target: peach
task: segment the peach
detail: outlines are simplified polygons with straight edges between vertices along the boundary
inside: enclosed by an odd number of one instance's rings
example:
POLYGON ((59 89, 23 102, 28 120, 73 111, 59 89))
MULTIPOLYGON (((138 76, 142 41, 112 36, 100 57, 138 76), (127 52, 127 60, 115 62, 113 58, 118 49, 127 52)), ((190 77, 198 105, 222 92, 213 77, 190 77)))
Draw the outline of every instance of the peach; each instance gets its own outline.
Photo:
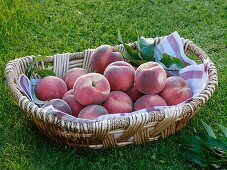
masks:
POLYGON ((71 89, 67 91, 63 96, 64 97, 66 95, 74 95, 74 93, 73 89, 71 89))
POLYGON ((171 105, 176 105, 180 103, 185 101, 186 100, 191 98, 192 96, 192 92, 191 88, 187 85, 186 81, 182 78, 177 76, 172 76, 167 78, 166 84, 164 88, 160 93, 160 97, 161 96, 164 98, 168 105, 173 106, 171 105))
POLYGON ((139 98, 134 104, 134 111, 135 111, 146 108, 157 106, 167 106, 167 105, 164 99, 158 95, 156 94, 148 94, 150 95, 145 95, 139 98))
POLYGON ((138 90, 142 93, 147 94, 153 94, 158 93, 164 88, 166 81, 166 73, 162 66, 159 63, 155 62, 146 62, 148 63, 141 64, 137 69, 135 73, 135 85, 137 89, 138 90))
POLYGON ((137 90, 135 86, 134 86, 127 91, 126 92, 126 93, 132 100, 134 102, 142 96, 143 94, 137 90))
POLYGON ((107 110, 103 107, 99 105, 91 105, 87 106, 79 112, 78 118, 89 119, 95 119, 100 116, 102 115, 109 114, 107 110))
POLYGON ((49 101, 42 106, 42 108, 52 105, 54 108, 62 112, 72 115, 72 111, 70 107, 64 100, 58 99, 53 99, 49 101))
POLYGON ((63 100, 69 105, 72 111, 72 115, 76 117, 78 117, 79 112, 84 108, 78 101, 77 103, 76 97, 75 97, 73 89, 70 90, 64 94, 63 98, 61 99, 63 100))
POLYGON ((88 105, 95 104, 99 104, 107 99, 108 96, 110 92, 110 85, 108 81, 103 75, 96 73, 89 73, 79 77, 74 84, 74 94, 76 98, 76 99, 80 104, 85 106, 88 105))
POLYGON ((102 105, 104 107, 105 107, 110 114, 119 113, 125 113, 132 112, 133 104, 131 98, 125 93, 121 91, 112 91, 107 99, 102 105))
POLYGON ((105 70, 103 75, 106 77, 110 84, 110 87, 111 91, 126 91, 130 89, 133 85, 134 84, 134 80, 135 70, 133 66, 128 63, 124 61, 117 61, 108 65, 106 69, 105 70))
POLYGON ((123 58, 120 52, 119 52, 113 47, 109 45, 102 45, 97 48, 96 47, 94 54, 93 52, 92 57, 90 61, 91 67, 98 73, 103 74, 104 71, 107 66, 111 63, 117 61, 123 61, 123 58))
POLYGON ((63 79, 65 82, 68 88, 68 90, 73 89, 73 86, 78 77, 82 76, 83 75, 88 73, 85 69, 81 68, 74 68, 69 70, 68 70, 65 75, 63 79))
POLYGON ((38 99, 41 100, 46 101, 44 100, 57 99, 55 98, 61 99, 63 96, 67 91, 67 87, 64 81, 61 79, 57 77, 53 76, 48 76, 43 78, 37 83, 37 84, 35 88, 35 93, 38 99))

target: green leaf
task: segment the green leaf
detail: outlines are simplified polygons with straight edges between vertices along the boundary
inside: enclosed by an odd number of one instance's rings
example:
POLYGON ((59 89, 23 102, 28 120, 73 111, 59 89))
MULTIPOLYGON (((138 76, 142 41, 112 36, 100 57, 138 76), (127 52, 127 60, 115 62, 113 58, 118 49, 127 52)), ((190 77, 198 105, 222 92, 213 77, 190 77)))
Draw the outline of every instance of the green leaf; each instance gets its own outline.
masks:
POLYGON ((227 128, 221 125, 218 125, 222 132, 225 137, 227 138, 227 128))
POLYGON ((184 158, 190 161, 192 161, 199 165, 203 167, 206 167, 210 166, 209 162, 208 164, 206 160, 195 154, 190 152, 191 151, 186 151, 188 152, 183 152, 182 155, 184 158))
POLYGON ((173 64, 173 60, 172 59, 169 55, 165 53, 166 54, 162 54, 162 59, 159 61, 161 62, 168 68, 173 64))
POLYGON ((209 149, 214 153, 216 153, 215 148, 218 149, 220 149, 226 152, 227 152, 227 146, 225 142, 219 139, 217 139, 207 134, 200 134, 200 139, 202 140, 202 144, 205 145, 203 146, 209 149))
POLYGON ((194 133, 198 134, 196 133, 198 133, 196 129, 194 128, 193 127, 194 133))
POLYGON ((29 66, 29 67, 26 68, 25 73, 28 77, 30 76, 28 76, 30 71, 31 71, 31 69, 35 64, 39 63, 39 62, 44 60, 48 58, 45 56, 36 56, 34 60, 33 60, 29 66))
POLYGON ((205 122, 201 120, 202 124, 208 135, 216 139, 216 136, 212 128, 205 123, 205 122))
POLYGON ((123 45, 125 49, 128 54, 129 55, 124 55, 122 56, 131 61, 132 60, 138 60, 142 59, 140 57, 139 51, 138 51, 132 47, 123 42, 123 41, 119 28, 118 31, 118 39, 123 45))
POLYGON ((131 56, 126 52, 128 51, 126 51, 122 52, 123 59, 124 58, 130 61, 132 60, 131 56))
POLYGON ((221 136, 220 139, 224 144, 225 142, 226 147, 227 145, 227 138, 225 136, 221 136))
POLYGON ((133 56, 129 55, 130 54, 126 51, 122 53, 123 58, 124 58, 130 61, 134 59, 131 57, 133 56))
POLYGON ((210 163, 217 163, 219 160, 217 158, 213 157, 210 157, 206 160, 210 163))
POLYGON ((184 68, 185 66, 183 62, 178 58, 176 57, 172 57, 172 60, 175 62, 173 63, 177 65, 176 66, 180 68, 184 68))
POLYGON ((141 59, 139 55, 137 50, 134 49, 130 46, 124 43, 123 44, 123 45, 125 48, 130 57, 129 56, 130 60, 140 60, 141 59))
MULTIPOLYGON (((221 136, 221 138, 214 138, 216 137, 214 133, 215 132, 212 132, 213 130, 207 125, 209 127, 203 128, 207 131, 205 132, 207 133, 201 134, 200 135, 201 140, 205 143, 203 144, 207 145, 210 149, 216 148, 214 147, 219 148, 220 148, 224 150, 226 153, 227 151, 227 138, 225 136, 221 136), (214 136, 210 135, 210 132, 208 133, 206 128, 208 128, 209 131, 211 129, 211 132, 213 135, 214 136)), ((205 123, 204 126, 206 126, 205 123)))
POLYGON ((147 61, 155 61, 154 54, 154 42, 153 42, 150 40, 143 37, 140 37, 139 42, 140 51, 143 59, 147 61))
POLYGON ((185 136, 181 138, 178 142, 183 146, 186 148, 193 148, 199 151, 199 149, 202 153, 203 151, 203 155, 208 156, 208 155, 212 155, 220 157, 221 155, 221 153, 218 153, 217 150, 218 149, 222 151, 225 151, 226 147, 224 143, 219 140, 212 137, 208 135, 204 136, 205 135, 199 135, 201 136, 195 135, 197 136, 185 136))
POLYGON ((221 163, 219 169, 226 170, 227 168, 227 161, 224 162, 226 163, 221 163))
POLYGON ((54 72, 51 70, 46 69, 43 69, 36 72, 38 73, 36 74, 40 75, 41 78, 49 76, 56 76, 54 72))
MULTIPOLYGON (((227 161, 227 145, 226 140, 222 140, 217 138, 212 128, 205 123, 205 122, 201 121, 205 131, 205 133, 199 134, 195 131, 195 136, 185 136, 179 139, 180 143, 183 147, 183 155, 185 159, 192 161, 203 167, 209 166, 213 166, 215 168, 221 168, 226 167, 227 161)), ((225 132, 226 128, 222 126, 222 130, 224 134, 224 135, 226 139, 225 132)))
POLYGON ((162 59, 159 61, 162 63, 168 68, 172 65, 174 64, 179 68, 184 68, 185 65, 184 64, 179 58, 175 57, 173 57, 165 53, 163 54, 162 55, 162 59))
POLYGON ((148 61, 142 60, 132 60, 130 61, 138 66, 147 62, 148 61))
POLYGON ((195 154, 204 159, 205 159, 208 154, 205 152, 204 154, 204 151, 199 148, 195 148, 191 147, 192 148, 186 148, 185 151, 195 154))
POLYGON ((209 157, 207 160, 213 167, 217 169, 220 168, 221 168, 222 164, 223 161, 219 159, 217 159, 213 157, 209 157))
POLYGON ((185 136, 181 138, 178 141, 181 145, 187 148, 196 148, 204 152, 204 154, 209 154, 207 153, 211 151, 211 149, 205 145, 201 138, 197 135, 195 136, 185 136))
POLYGON ((32 68, 29 73, 28 76, 30 78, 32 74, 37 74, 42 78, 46 77, 47 76, 56 76, 54 72, 51 70, 46 69, 42 69, 32 68))
POLYGON ((38 72, 40 70, 37 68, 31 68, 29 72, 28 71, 28 75, 27 75, 29 79, 30 79, 32 75, 38 72))
POLYGON ((196 147, 201 147, 202 146, 202 142, 203 142, 200 138, 200 137, 196 135, 197 136, 185 136, 179 139, 178 142, 182 145, 184 145, 196 147))

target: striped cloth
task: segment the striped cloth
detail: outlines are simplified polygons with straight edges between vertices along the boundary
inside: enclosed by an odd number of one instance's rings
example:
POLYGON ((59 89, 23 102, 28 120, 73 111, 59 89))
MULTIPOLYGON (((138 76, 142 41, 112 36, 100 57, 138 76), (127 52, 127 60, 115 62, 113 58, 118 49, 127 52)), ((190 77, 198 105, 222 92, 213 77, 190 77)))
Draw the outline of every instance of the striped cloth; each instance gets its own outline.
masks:
MULTIPOLYGON (((190 59, 185 55, 183 47, 182 41, 177 31, 173 32, 173 33, 161 40, 159 44, 155 47, 154 51, 155 57, 158 63, 161 59, 163 54, 165 53, 171 56, 179 58, 179 59, 185 63, 186 67, 183 67, 185 68, 179 70, 179 74, 177 71, 177 75, 183 78, 191 88, 192 90, 193 96, 197 96, 205 87, 208 81, 208 73, 209 63, 211 63, 207 60, 202 64, 198 64, 194 61, 190 59)), ((169 69, 179 69, 176 65, 172 65, 169 69)), ((168 72, 172 75, 176 75, 176 72, 170 72, 172 71, 168 72)), ((161 65, 165 68, 165 67, 162 63, 161 65)))
POLYGON ((156 47, 155 45, 154 52, 155 58, 157 58, 159 62, 160 59, 161 61, 162 55, 163 54, 165 53, 171 56, 176 57, 180 59, 187 65, 196 65, 198 64, 194 61, 190 59, 185 55, 183 47, 182 41, 177 31, 174 32, 160 41, 160 42, 156 47))

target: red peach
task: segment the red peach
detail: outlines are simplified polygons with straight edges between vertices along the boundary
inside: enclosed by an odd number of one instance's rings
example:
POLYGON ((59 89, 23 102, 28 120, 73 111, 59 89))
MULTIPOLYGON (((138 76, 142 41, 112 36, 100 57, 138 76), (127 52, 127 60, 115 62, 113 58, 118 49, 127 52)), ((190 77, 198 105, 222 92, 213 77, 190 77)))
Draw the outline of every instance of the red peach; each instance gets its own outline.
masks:
POLYGON ((192 96, 192 92, 191 88, 187 85, 186 81, 182 78, 177 76, 172 76, 167 78, 166 84, 164 88, 160 93, 160 97, 161 96, 164 98, 168 105, 173 106, 171 105, 176 105, 180 103, 185 101, 186 100, 191 98, 192 96))
POLYGON ((117 61, 108 65, 104 72, 104 76, 106 77, 110 84, 110 87, 111 91, 126 91, 130 89, 133 86, 134 82, 135 69, 128 63, 124 61, 117 61))
POLYGON ((82 76, 83 75, 88 73, 85 69, 81 68, 74 68, 69 70, 68 70, 65 75, 64 78, 63 78, 68 88, 68 90, 73 89, 73 86, 78 77, 82 76))
POLYGON ((109 114, 107 110, 103 107, 99 105, 91 105, 87 106, 79 112, 78 118, 89 119, 95 119, 100 116, 102 115, 109 114))
POLYGON ((157 106, 167 106, 167 105, 164 99, 158 95, 156 94, 148 94, 150 95, 145 95, 139 98, 134 104, 134 111, 135 111, 146 108, 157 106))
POLYGON ((64 81, 61 79, 57 77, 53 76, 48 76, 43 78, 38 82, 38 83, 35 88, 35 93, 38 99, 41 100, 45 101, 46 100, 54 99, 56 98, 61 99, 63 96, 67 91, 67 87, 64 81))
POLYGON ((132 112, 133 104, 131 98, 125 93, 121 91, 112 91, 107 99, 107 100, 101 105, 105 107, 110 114, 119 113, 125 113, 132 112))
POLYGON ((75 97, 73 89, 70 90, 64 94, 63 98, 61 99, 63 100, 69 105, 72 111, 72 115, 76 117, 78 117, 79 112, 84 108, 78 101, 77 103, 76 97, 75 97))
POLYGON ((76 98, 76 99, 80 104, 85 106, 88 105, 95 104, 99 104, 107 99, 108 96, 110 92, 110 86, 108 81, 103 75, 96 73, 89 73, 79 77, 76 81, 74 85, 74 94, 76 98))
POLYGON ((148 62, 143 64, 138 67, 135 73, 135 85, 138 90, 142 93, 147 94, 153 94, 158 93, 164 88, 166 81, 166 73, 162 66, 158 63, 154 62, 148 62))
POLYGON ((96 47, 94 54, 93 52, 92 57, 90 61, 91 67, 98 73, 103 74, 104 71, 107 66, 111 63, 117 61, 123 61, 123 58, 120 52, 119 52, 113 47, 109 45, 102 45, 97 48, 96 47))
POLYGON ((127 91, 126 92, 126 93, 132 100, 134 102, 142 96, 143 94, 137 90, 135 86, 134 86, 127 91))
POLYGON ((67 91, 63 96, 64 97, 66 95, 74 95, 74 93, 73 89, 71 89, 67 91))

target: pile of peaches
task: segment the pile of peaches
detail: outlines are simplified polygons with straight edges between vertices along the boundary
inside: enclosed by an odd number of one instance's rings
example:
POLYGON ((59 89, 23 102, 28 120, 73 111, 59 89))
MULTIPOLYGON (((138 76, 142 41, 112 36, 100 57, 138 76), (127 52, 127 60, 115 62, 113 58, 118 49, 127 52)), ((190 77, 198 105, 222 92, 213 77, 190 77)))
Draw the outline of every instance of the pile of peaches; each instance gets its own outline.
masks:
POLYGON ((79 118, 88 119, 94 119, 101 115, 107 114, 126 113, 146 108, 157 106, 169 106, 176 105, 192 97, 192 93, 191 89, 183 79, 177 76, 167 76, 166 72, 160 64, 156 62, 149 62, 142 64, 137 68, 126 62, 124 60, 121 53, 115 50, 112 46, 106 45, 101 45, 96 49, 91 58, 90 63, 95 72, 89 74, 84 68, 75 68, 68 70, 63 79, 53 76, 48 76, 41 79, 35 87, 35 91, 37 98, 44 101, 54 99, 62 99, 68 104, 72 112, 72 115, 79 118))

